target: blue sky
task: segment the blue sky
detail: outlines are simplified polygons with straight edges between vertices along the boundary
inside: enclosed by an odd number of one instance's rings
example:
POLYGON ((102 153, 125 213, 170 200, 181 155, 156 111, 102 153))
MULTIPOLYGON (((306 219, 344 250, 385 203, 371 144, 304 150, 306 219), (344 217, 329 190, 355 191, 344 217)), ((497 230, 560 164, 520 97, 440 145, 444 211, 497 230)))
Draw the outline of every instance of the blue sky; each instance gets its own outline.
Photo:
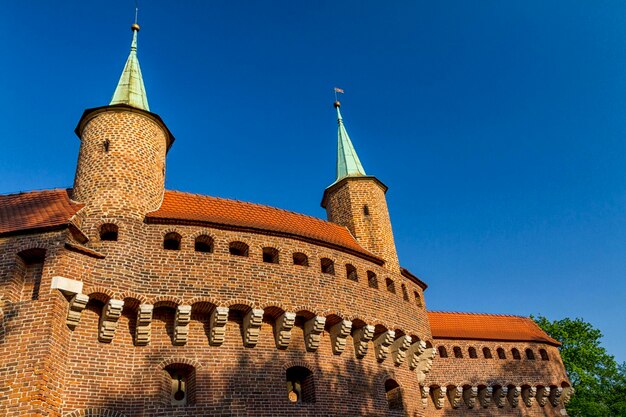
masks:
MULTIPOLYGON (((401 263, 431 285, 425 297, 429 309, 514 314, 543 314, 550 318, 581 317, 603 330, 605 347, 621 361, 626 360, 626 117, 626 4, 621 1, 397 1, 384 3, 370 1, 177 2, 156 0, 140 2, 139 54, 151 109, 162 117, 178 139, 168 157, 167 188, 262 203, 324 218, 320 203, 323 189, 335 180, 336 124, 331 88, 344 87, 342 114, 365 169, 389 185, 388 199, 401 263)), ((72 132, 84 109, 108 104, 130 47, 133 1, 5 2, 0 18, 0 41, 3 47, 0 69, 0 127, 0 193, 72 186, 79 141, 72 132)))

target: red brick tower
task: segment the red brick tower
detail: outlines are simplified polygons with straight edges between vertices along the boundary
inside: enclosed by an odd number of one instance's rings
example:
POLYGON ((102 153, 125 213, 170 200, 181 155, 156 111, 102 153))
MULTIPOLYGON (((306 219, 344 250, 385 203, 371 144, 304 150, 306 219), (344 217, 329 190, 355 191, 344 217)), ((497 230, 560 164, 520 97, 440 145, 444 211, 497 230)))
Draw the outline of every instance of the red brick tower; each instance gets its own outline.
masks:
POLYGON ((334 104, 337 111, 338 119, 338 145, 337 180, 325 190, 321 204, 327 211, 328 220, 347 227, 361 245, 366 249, 385 260, 385 267, 391 271, 399 273, 400 269, 385 194, 388 187, 375 177, 366 175, 346 130, 343 121, 340 111, 340 104, 337 100, 334 104))

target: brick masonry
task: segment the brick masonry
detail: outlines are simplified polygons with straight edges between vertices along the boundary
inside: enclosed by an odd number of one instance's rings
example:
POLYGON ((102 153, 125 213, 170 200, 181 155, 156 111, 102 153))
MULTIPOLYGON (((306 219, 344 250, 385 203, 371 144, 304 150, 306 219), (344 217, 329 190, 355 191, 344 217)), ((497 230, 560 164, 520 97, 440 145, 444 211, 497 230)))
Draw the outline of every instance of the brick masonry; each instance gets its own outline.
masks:
POLYGON ((519 406, 468 407, 471 401, 454 403, 447 397, 441 409, 435 406, 431 393, 422 398, 425 387, 434 393, 438 387, 560 387, 567 380, 556 348, 544 344, 474 341, 433 340, 424 303, 416 303, 415 293, 424 301, 423 286, 400 273, 383 186, 370 177, 341 184, 327 197, 329 220, 347 226, 364 248, 386 260, 382 266, 350 253, 286 237, 221 227, 144 222, 145 215, 159 207, 163 193, 168 134, 165 127, 147 113, 115 106, 90 115, 80 123, 82 140, 72 199, 85 204, 72 220, 88 240, 68 229, 0 237, 0 415, 9 416, 328 416, 561 415, 562 403, 525 406, 520 395, 519 406), (314 398, 314 402, 290 402, 285 378, 289 369, 307 369, 304 398, 314 398), (82 282, 87 305, 75 301, 74 295, 50 288, 55 275, 82 282), (172 397, 172 374, 184 374, 187 392, 186 404, 174 404, 172 397), (505 360, 482 358, 483 347, 503 347, 510 353, 505 360), (535 349, 536 360, 510 358, 512 347, 535 349), (194 247, 195 238, 206 235, 212 239, 212 253, 198 252, 194 247), (100 229, 109 223, 118 227, 117 241, 100 240, 100 229), (164 237, 173 231, 181 237, 179 250, 164 250, 164 237), (478 349, 478 359, 453 358, 452 347, 460 346, 466 357, 470 345, 478 349), (237 241, 248 245, 248 257, 229 254, 229 243, 237 241), (450 358, 435 357, 430 371, 429 348, 446 345, 450 358), (263 262, 263 247, 277 249, 278 263, 263 262), (305 253, 309 266, 293 265, 293 253, 305 253), (332 259, 334 273, 322 273, 321 259, 332 259), (386 381, 393 379, 400 388, 386 394, 386 381), (368 271, 377 277, 377 289, 370 286, 368 271), (548 351, 550 361, 540 361, 540 348, 548 351), (357 271, 348 277, 349 264, 357 271), (370 214, 362 212, 366 203, 370 214))

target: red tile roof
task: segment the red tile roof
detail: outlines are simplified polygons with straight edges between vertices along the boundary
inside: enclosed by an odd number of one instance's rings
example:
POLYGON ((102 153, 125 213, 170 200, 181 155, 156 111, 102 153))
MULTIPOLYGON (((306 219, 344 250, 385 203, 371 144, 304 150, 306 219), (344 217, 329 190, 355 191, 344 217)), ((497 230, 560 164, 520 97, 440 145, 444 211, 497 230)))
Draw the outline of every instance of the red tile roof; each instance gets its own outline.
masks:
POLYGON ((0 195, 0 235, 33 230, 47 229, 66 225, 71 217, 83 206, 70 200, 67 189, 56 189, 55 190, 35 191, 23 193, 6 195, 0 195))
POLYGON ((435 312, 428 312, 432 335, 434 338, 449 339, 461 339, 484 340, 543 342, 557 346, 561 344, 546 334, 531 318, 516 316, 484 314, 449 312, 435 312))
POLYGON ((206 224, 214 226, 265 232, 307 240, 344 250, 365 257, 378 263, 383 263, 379 258, 362 248, 351 234, 345 227, 313 217, 267 206, 232 200, 168 190, 165 194, 163 203, 159 209, 146 215, 147 221, 155 223, 177 223, 206 224))

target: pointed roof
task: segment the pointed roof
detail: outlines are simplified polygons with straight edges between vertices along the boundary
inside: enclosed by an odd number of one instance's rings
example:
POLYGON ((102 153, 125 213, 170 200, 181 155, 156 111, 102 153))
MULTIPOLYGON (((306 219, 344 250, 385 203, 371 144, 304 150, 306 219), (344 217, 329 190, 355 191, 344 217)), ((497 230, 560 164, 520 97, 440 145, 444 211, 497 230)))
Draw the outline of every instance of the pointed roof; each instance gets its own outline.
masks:
POLYGON ((123 71, 111 101, 109 105, 124 104, 147 111, 150 111, 144 84, 139 63, 137 56, 137 34, 140 28, 138 24, 134 23, 131 27, 133 35, 130 52, 123 71))
POLYGON ((352 177, 367 176, 344 125, 340 110, 340 102, 336 101, 334 104, 337 112, 338 122, 338 147, 337 170, 337 177, 335 183, 346 177, 352 177))

